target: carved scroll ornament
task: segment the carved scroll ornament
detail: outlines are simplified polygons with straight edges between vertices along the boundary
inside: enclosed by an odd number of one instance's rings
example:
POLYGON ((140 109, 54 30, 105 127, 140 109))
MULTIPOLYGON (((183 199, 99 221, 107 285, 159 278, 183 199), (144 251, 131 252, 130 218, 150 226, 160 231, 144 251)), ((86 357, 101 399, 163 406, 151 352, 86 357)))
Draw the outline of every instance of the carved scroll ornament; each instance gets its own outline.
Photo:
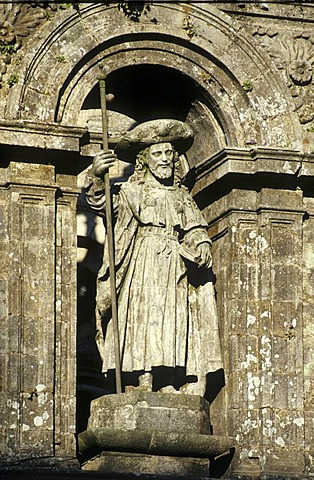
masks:
POLYGON ((38 2, 26 3, 17 3, 8 1, 0 4, 0 86, 3 79, 3 75, 7 72, 8 65, 12 62, 14 54, 21 48, 24 38, 28 36, 34 28, 48 20, 53 12, 58 9, 58 5, 51 3, 38 2))
POLYGON ((258 27, 252 34, 263 37, 261 44, 267 51, 278 69, 282 71, 285 75, 285 79, 289 88, 302 124, 308 124, 314 120, 314 92, 313 85, 314 51, 314 33, 309 31, 298 32, 287 34, 279 33, 270 28, 258 27))

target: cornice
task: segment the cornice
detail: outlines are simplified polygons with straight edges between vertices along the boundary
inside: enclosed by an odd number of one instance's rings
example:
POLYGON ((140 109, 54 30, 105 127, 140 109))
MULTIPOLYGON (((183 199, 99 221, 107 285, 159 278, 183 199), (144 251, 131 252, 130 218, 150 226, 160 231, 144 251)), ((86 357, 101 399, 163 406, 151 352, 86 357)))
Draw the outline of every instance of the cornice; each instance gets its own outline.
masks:
POLYGON ((1 134, 0 141, 0 145, 7 145, 19 147, 30 147, 55 150, 63 150, 80 153, 81 140, 87 132, 87 128, 82 128, 75 126, 62 126, 58 124, 38 123, 22 120, 14 120, 12 121, 0 120, 0 130, 1 134))
POLYGON ((195 186, 193 190, 193 195, 198 195, 206 188, 213 185, 219 181, 235 175, 242 175, 251 176, 260 174, 277 175, 283 175, 292 177, 303 180, 307 177, 314 179, 314 154, 306 154, 300 151, 289 149, 258 147, 254 148, 232 148, 228 147, 218 152, 201 164, 195 167, 194 175, 195 179, 195 186))

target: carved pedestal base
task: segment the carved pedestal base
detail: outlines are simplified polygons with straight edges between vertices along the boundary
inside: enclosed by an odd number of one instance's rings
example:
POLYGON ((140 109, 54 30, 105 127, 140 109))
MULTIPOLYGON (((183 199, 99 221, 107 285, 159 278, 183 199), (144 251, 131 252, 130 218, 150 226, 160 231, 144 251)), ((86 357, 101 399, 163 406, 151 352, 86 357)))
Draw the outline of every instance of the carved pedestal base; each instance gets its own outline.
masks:
POLYGON ((190 395, 165 394, 140 391, 135 391, 123 394, 104 396, 92 402, 91 407, 91 414, 88 424, 88 429, 79 435, 79 447, 84 461, 82 469, 87 470, 121 474, 153 474, 164 478, 168 476, 191 478, 196 479, 209 477, 209 461, 232 447, 233 443, 230 438, 210 435, 209 403, 201 397, 190 395))

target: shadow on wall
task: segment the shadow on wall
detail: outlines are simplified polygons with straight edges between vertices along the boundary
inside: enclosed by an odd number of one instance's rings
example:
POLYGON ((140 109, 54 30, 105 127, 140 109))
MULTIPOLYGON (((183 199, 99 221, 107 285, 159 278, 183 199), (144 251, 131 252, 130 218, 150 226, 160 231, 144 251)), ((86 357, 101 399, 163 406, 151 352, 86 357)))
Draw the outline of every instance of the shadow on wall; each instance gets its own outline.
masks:
POLYGON ((235 452, 235 448, 231 448, 227 453, 225 453, 214 459, 211 459, 210 464, 210 473, 209 471, 210 478, 221 478, 227 471, 234 456, 235 452))

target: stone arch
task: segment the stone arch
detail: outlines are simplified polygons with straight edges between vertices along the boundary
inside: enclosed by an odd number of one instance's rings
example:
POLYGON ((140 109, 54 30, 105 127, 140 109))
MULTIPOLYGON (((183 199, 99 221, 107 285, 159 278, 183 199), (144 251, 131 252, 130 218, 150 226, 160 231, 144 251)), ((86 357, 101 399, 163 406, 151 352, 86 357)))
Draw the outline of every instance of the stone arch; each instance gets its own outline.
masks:
MULTIPOLYGON (((312 348, 311 336, 305 334, 309 311, 307 299, 311 283, 310 249, 314 219, 312 199, 313 155, 303 152, 301 128, 289 90, 272 69, 271 61, 247 28, 207 3, 152 2, 150 11, 135 23, 118 10, 116 4, 95 3, 80 4, 80 11, 55 9, 50 21, 36 22, 4 74, 0 101, 2 166, 0 188, 3 240, 2 294, 5 363, 13 368, 4 370, 6 419, 11 417, 11 406, 18 405, 22 413, 15 425, 7 424, 1 431, 1 442, 14 465, 21 459, 33 460, 42 455, 43 467, 61 465, 76 455, 75 428, 76 379, 76 260, 90 287, 94 280, 102 248, 103 226, 89 220, 83 194, 77 199, 85 174, 75 176, 90 164, 92 152, 86 148, 102 142, 98 131, 87 132, 82 121, 84 110, 99 109, 97 78, 100 64, 108 67, 108 84, 124 94, 121 112, 136 117, 126 99, 128 76, 132 73, 134 81, 149 72, 147 79, 158 73, 178 95, 187 87, 189 94, 181 111, 177 113, 175 102, 171 103, 171 110, 192 124, 197 134, 191 161, 196 180, 192 194, 209 222, 209 234, 213 241, 214 272, 217 278, 217 300, 226 355, 226 388, 211 412, 211 420, 218 432, 240 435, 232 472, 244 475, 271 473, 279 466, 287 473, 306 472, 304 453, 308 456, 307 444, 301 442, 311 414, 300 384, 312 381, 303 360, 303 348, 312 348), (265 419, 278 427, 276 436, 280 441, 274 449, 274 437, 262 435, 258 427, 265 419), (42 406, 35 398, 49 398, 48 422, 41 426, 32 420, 42 418, 42 406), (298 429, 288 431, 289 441, 283 450, 281 439, 286 438, 287 425, 277 423, 279 411, 298 429), (288 386, 293 402, 287 407, 282 388, 284 383, 288 386), (6 82, 12 73, 20 79, 9 88, 6 82), (284 352, 288 347, 292 361, 287 368, 284 352), (78 209, 83 231, 78 230, 75 216, 78 209), (297 371, 301 382, 295 382, 296 365, 293 358, 298 358, 297 371), (278 388, 272 380, 274 371, 280 380, 278 388), (95 144, 87 144, 95 132, 95 144), (79 235, 78 248, 74 238, 79 235)), ((86 368, 84 376, 100 394, 96 373, 86 368)), ((82 283, 81 299, 87 307, 84 295, 86 283, 82 283)), ((289 22, 282 17, 280 28, 286 29, 289 22)), ((308 34, 300 30, 302 43, 308 34)))
POLYGON ((243 147, 251 144, 266 146, 297 146, 300 135, 300 125, 293 108, 290 94, 271 71, 270 67, 250 42, 241 35, 240 28, 225 15, 208 4, 188 5, 176 3, 153 3, 150 12, 136 23, 125 17, 116 7, 102 4, 88 4, 81 9, 80 14, 66 11, 62 13, 64 19, 57 15, 52 22, 41 27, 41 35, 44 39, 39 46, 35 41, 21 65, 24 81, 9 92, 6 110, 6 117, 40 122, 57 123, 64 126, 76 125, 84 101, 96 84, 100 65, 106 65, 110 75, 123 70, 127 74, 127 66, 142 68, 148 65, 162 66, 172 71, 174 76, 179 74, 190 79, 198 88, 188 119, 193 123, 200 112, 202 120, 197 126, 200 139, 208 138, 208 132, 212 132, 219 141, 201 152, 206 156, 226 146, 243 147), (59 54, 64 57, 63 63, 56 60, 59 54), (47 71, 52 73, 47 79, 47 71))

